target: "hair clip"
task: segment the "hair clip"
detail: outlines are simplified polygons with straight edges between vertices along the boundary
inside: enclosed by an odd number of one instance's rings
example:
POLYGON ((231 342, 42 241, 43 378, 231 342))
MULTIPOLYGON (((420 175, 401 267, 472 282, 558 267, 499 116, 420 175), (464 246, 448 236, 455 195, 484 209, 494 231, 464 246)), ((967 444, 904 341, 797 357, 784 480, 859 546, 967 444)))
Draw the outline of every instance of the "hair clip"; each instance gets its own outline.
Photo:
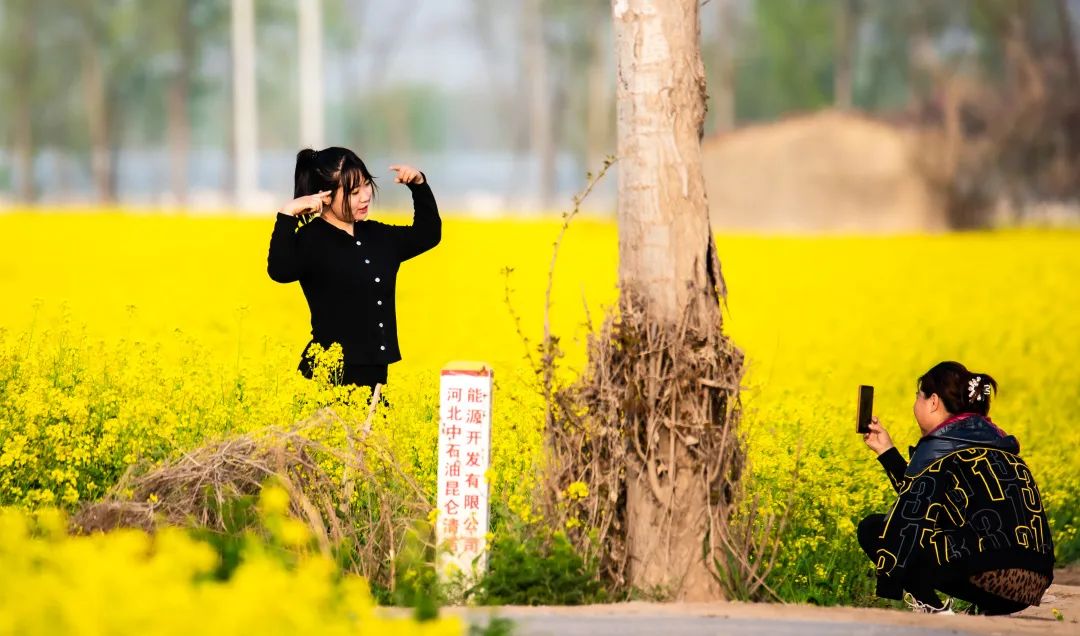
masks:
MULTIPOLYGON (((978 387, 982 376, 976 376, 969 381, 969 385, 968 398, 977 401, 982 401, 982 394, 978 394, 978 387)), ((989 389, 989 385, 987 385, 987 389, 989 389)))

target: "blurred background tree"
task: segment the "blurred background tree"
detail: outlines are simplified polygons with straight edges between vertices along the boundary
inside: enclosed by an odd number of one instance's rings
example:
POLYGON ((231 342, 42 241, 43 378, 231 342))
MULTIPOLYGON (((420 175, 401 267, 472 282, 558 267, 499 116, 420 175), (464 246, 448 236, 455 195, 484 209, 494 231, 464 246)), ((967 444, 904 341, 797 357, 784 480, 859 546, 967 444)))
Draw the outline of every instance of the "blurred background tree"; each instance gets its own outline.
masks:
MULTIPOLYGON (((395 160, 416 162, 434 174, 448 208, 549 211, 579 187, 584 174, 614 149, 614 60, 609 0, 407 0, 389 5, 361 0, 318 0, 322 33, 318 42, 300 42, 298 0, 254 0, 257 187, 280 198, 290 191, 293 159, 300 145, 300 65, 304 46, 318 46, 323 60, 321 117, 326 143, 353 146, 376 167, 395 160)), ((835 107, 898 125, 941 131, 942 163, 935 178, 958 210, 979 208, 1003 198, 1020 207, 1043 199, 1076 201, 1079 179, 1077 28, 1080 0, 712 0, 702 3, 702 46, 709 94, 706 135, 835 107)), ((3 201, 260 208, 267 200, 237 201, 231 0, 76 0, 0 0, 0 122, 0 197, 3 201)), ((610 210, 614 193, 612 184, 594 194, 594 205, 610 210)), ((957 213, 958 225, 978 223, 957 213)))

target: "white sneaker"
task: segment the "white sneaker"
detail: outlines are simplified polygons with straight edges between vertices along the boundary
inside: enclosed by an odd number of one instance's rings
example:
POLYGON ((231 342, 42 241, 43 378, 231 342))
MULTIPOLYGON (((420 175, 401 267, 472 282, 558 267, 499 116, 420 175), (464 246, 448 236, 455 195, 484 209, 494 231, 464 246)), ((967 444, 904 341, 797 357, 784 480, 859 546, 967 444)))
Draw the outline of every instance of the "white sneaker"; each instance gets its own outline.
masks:
POLYGON ((953 603, 951 598, 946 598, 941 608, 934 607, 928 604, 920 602, 909 593, 904 593, 904 601, 914 613, 927 614, 956 615, 952 608, 953 603))

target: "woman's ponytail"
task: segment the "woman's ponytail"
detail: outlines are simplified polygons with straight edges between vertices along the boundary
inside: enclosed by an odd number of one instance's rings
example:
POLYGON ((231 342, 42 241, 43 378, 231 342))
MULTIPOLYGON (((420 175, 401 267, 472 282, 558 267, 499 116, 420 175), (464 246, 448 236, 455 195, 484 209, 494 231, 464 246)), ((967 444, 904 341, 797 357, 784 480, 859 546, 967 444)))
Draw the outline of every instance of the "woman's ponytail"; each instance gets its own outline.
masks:
POLYGON ((991 393, 997 391, 997 381, 987 374, 981 373, 969 373, 967 381, 964 387, 963 396, 965 400, 965 411, 987 415, 989 411, 991 393))
POLYGON ((294 175, 294 198, 313 194, 320 191, 318 171, 318 151, 306 147, 297 153, 296 164, 294 175))

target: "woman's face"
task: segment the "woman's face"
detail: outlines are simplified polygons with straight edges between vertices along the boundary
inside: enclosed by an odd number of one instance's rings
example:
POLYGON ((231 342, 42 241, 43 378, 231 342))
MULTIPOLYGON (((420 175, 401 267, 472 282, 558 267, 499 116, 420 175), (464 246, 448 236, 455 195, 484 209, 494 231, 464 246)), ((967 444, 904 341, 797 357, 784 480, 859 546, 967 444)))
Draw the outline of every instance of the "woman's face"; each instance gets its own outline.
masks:
POLYGON ((331 205, 333 211, 338 218, 346 222, 356 222, 365 220, 369 212, 369 208, 372 196, 372 187, 369 181, 365 181, 348 193, 349 207, 352 212, 352 218, 345 217, 347 213, 343 208, 343 190, 340 185, 335 192, 331 205))
POLYGON ((915 396, 915 401, 913 407, 913 413, 921 431, 925 434, 932 430, 945 419, 943 405, 939 397, 935 393, 930 396, 926 396, 921 390, 917 390, 915 396))

